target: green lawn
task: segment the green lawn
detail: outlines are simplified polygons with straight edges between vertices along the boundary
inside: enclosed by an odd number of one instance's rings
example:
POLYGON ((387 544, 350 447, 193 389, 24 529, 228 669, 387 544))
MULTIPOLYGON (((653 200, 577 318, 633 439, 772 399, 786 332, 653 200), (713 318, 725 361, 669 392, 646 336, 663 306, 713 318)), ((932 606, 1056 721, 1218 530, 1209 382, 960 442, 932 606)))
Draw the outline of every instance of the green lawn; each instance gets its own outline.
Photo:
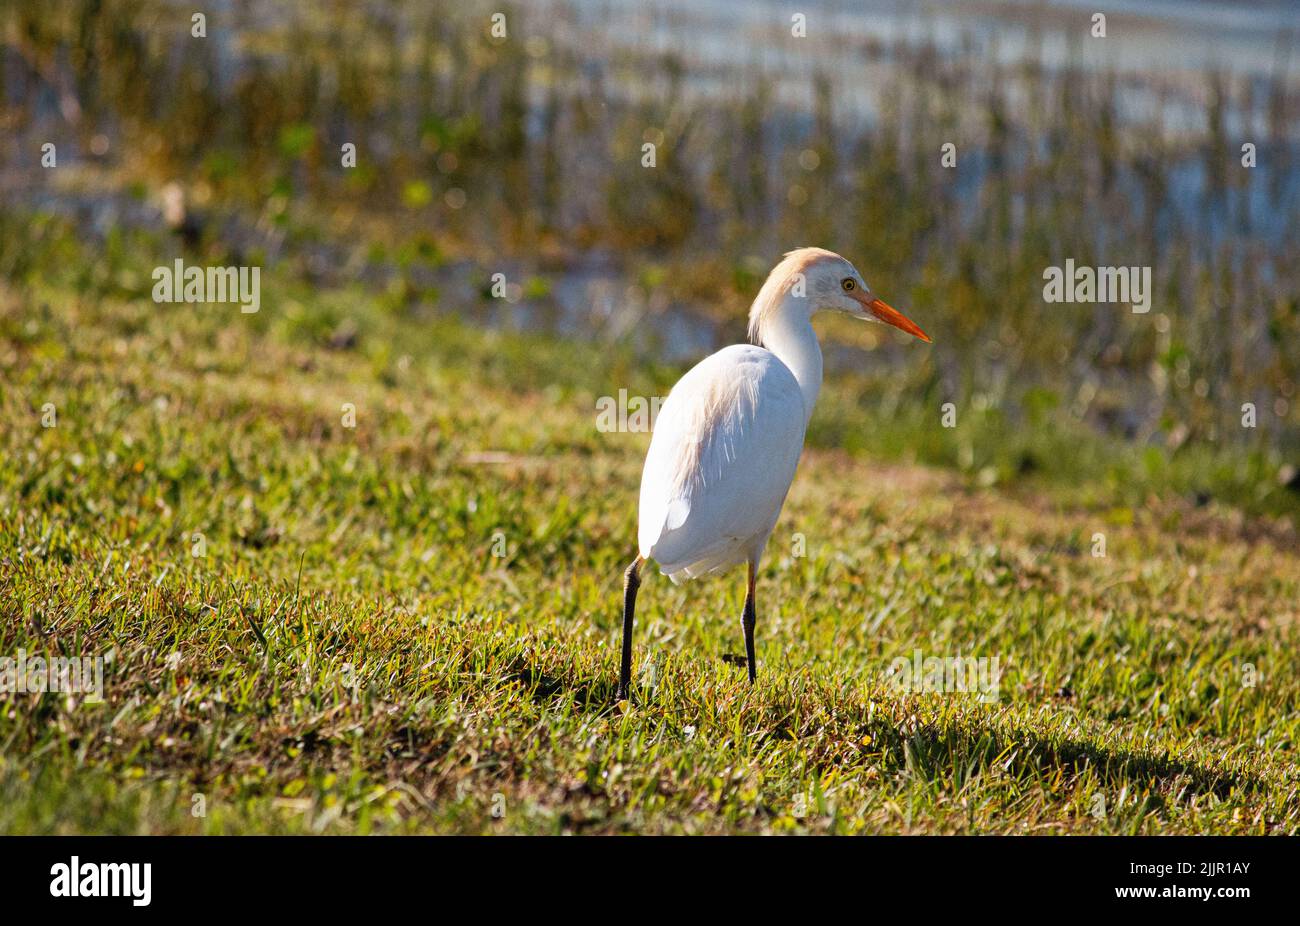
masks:
POLYGON ((157 306, 147 298, 150 259, 109 256, 107 271, 51 232, 48 247, 0 283, 0 654, 105 656, 104 702, 46 693, 0 699, 0 832, 907 832, 1296 833, 1300 828, 1297 770, 1300 568, 1292 500, 1252 460, 1192 449, 1175 458, 1105 442, 1051 421, 1015 429, 969 416, 951 433, 919 398, 893 417, 871 402, 871 379, 832 381, 759 580, 758 685, 727 657, 741 652, 742 572, 677 587, 648 569, 639 604, 632 702, 614 706, 622 568, 634 553, 636 485, 648 435, 597 432, 598 395, 665 392, 679 371, 645 365, 623 349, 504 334, 406 311, 363 291, 317 293, 287 277, 264 273, 262 312, 242 316, 234 306, 157 306), (899 691, 886 674, 914 654, 999 658, 999 698, 899 691), (1214 489, 1209 505, 1190 501, 1191 488, 1214 489), (357 336, 330 338, 349 319, 357 336))

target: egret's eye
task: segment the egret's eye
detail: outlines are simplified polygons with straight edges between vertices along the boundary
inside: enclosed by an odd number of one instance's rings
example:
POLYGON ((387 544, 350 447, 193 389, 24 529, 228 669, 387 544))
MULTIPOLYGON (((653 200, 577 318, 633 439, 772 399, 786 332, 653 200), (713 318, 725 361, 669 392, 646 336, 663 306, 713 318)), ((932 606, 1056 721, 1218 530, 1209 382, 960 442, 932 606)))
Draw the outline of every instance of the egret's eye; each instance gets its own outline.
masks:
POLYGON ((845 292, 850 292, 856 289, 856 283, 854 279, 850 278, 843 279, 841 284, 842 288, 845 292))

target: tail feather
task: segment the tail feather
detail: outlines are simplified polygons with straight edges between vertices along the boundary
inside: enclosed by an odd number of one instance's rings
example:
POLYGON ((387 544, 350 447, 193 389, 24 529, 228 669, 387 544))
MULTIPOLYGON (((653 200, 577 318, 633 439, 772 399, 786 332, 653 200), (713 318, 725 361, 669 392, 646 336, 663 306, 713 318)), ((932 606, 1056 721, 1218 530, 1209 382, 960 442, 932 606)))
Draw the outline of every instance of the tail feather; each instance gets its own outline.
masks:
POLYGON ((746 557, 730 544, 728 548, 686 563, 660 564, 660 570, 676 585, 694 578, 723 571, 745 561, 746 557))

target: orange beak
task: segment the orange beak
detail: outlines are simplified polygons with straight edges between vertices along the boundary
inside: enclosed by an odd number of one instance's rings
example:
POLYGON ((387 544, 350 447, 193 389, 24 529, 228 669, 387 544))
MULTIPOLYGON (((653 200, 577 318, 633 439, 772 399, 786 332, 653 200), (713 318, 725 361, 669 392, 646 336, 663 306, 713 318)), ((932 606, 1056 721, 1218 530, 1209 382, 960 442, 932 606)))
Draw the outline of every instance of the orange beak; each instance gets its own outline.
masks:
POLYGON ((866 309, 879 320, 897 328, 926 342, 931 342, 931 338, 918 326, 900 312, 878 298, 869 298, 854 291, 853 297, 863 304, 866 309))

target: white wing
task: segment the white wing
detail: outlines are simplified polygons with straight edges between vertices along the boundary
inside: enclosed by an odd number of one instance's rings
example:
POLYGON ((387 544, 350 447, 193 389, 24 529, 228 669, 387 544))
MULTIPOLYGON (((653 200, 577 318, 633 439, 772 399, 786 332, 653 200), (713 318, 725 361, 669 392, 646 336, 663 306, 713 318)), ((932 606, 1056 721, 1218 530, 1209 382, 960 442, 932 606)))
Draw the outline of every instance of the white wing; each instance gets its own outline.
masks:
POLYGON ((639 548, 642 556, 656 560, 673 581, 725 568, 759 555, 777 520, 800 458, 806 422, 805 406, 796 378, 774 354, 756 346, 736 345, 709 356, 683 376, 660 409, 642 477, 639 518, 639 548))

